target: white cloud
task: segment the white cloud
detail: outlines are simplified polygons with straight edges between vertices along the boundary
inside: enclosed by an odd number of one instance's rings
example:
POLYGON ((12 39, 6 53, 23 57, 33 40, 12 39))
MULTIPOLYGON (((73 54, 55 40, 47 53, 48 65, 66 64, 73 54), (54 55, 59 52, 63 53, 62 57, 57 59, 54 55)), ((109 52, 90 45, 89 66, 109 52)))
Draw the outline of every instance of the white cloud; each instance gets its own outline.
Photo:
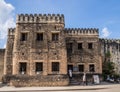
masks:
POLYGON ((4 48, 6 48, 6 44, 4 44, 4 48))
POLYGON ((7 3, 3 0, 0 0, 0 38, 1 40, 6 38, 7 34, 8 28, 13 27, 15 26, 14 17, 13 18, 14 14, 14 9, 15 9, 11 4, 7 3))
POLYGON ((110 36, 111 33, 110 32, 107 27, 106 27, 102 29, 102 37, 105 38, 109 36, 110 36))

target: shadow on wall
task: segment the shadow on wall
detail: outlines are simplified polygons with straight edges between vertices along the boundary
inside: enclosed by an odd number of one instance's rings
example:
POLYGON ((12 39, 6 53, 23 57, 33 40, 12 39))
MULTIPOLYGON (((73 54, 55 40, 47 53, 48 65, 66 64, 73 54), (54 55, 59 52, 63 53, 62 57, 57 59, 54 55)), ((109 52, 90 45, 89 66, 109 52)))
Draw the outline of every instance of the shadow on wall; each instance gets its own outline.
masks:
POLYGON ((1 83, 2 79, 4 68, 4 59, 5 49, 0 49, 0 81, 1 83))

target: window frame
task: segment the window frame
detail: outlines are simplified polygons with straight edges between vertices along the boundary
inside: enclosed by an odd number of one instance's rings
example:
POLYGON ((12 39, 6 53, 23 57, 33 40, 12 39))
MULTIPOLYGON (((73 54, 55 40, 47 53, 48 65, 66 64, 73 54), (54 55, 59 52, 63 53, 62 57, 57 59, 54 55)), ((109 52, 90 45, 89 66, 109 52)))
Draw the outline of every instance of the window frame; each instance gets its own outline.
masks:
POLYGON ((77 44, 78 48, 78 50, 82 50, 83 48, 83 43, 82 42, 77 44))
POLYGON ((58 62, 52 62, 52 65, 51 69, 52 67, 52 72, 59 72, 60 70, 60 63, 58 62))
POLYGON ((71 70, 73 71, 73 65, 71 64, 69 64, 67 65, 68 71, 71 70))
POLYGON ((52 41, 59 41, 59 33, 52 33, 52 41))
POLYGON ((89 72, 95 72, 95 65, 93 64, 89 64, 89 72), (92 66, 93 66, 93 67, 92 68, 92 66))
POLYGON ((84 72, 85 68, 84 70, 85 67, 84 64, 79 64, 78 67, 78 71, 80 72, 84 72), (80 71, 80 66, 84 67, 82 69, 82 71, 80 71))
POLYGON ((43 62, 35 62, 35 71, 36 73, 43 72, 43 62), (38 66, 39 65, 41 66, 38 66), (37 68, 38 67, 40 68, 37 68))
POLYGON ((44 39, 43 33, 36 33, 36 41, 43 41, 44 39))
POLYGON ((88 44, 88 49, 93 49, 93 44, 94 43, 90 42, 88 44))
POLYGON ((73 49, 73 43, 71 42, 69 43, 67 43, 67 53, 72 53, 73 49))
POLYGON ((19 62, 19 73, 22 74, 26 74, 27 72, 27 62, 19 62), (25 68, 25 69, 22 68, 26 67, 25 68))
POLYGON ((28 33, 27 32, 23 33, 25 32, 21 33, 20 37, 20 41, 27 41, 28 37, 28 33))

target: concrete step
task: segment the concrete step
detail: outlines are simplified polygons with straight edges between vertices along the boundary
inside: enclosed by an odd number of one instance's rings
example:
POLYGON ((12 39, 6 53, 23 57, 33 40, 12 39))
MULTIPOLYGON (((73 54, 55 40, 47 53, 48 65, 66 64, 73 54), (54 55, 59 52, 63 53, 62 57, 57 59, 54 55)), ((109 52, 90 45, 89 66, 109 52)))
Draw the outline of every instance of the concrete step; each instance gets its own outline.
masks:
POLYGON ((70 79, 70 85, 79 85, 80 83, 80 82, 74 79, 70 79))

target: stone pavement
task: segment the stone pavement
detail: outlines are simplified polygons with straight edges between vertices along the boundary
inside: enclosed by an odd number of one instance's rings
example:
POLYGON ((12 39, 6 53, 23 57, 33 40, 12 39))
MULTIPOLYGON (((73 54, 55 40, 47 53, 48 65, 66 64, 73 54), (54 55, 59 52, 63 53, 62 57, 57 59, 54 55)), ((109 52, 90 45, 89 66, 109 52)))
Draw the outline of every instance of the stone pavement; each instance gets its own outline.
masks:
POLYGON ((24 91, 28 91, 26 92, 33 91, 42 91, 40 92, 45 91, 43 92, 48 91, 48 92, 51 91, 70 91, 85 90, 95 90, 108 89, 114 87, 112 88, 119 87, 120 87, 120 84, 104 84, 102 85, 93 85, 83 86, 79 85, 75 86, 70 86, 56 87, 16 87, 8 86, 4 86, 0 88, 0 92, 12 92, 21 91, 19 92, 24 91))

